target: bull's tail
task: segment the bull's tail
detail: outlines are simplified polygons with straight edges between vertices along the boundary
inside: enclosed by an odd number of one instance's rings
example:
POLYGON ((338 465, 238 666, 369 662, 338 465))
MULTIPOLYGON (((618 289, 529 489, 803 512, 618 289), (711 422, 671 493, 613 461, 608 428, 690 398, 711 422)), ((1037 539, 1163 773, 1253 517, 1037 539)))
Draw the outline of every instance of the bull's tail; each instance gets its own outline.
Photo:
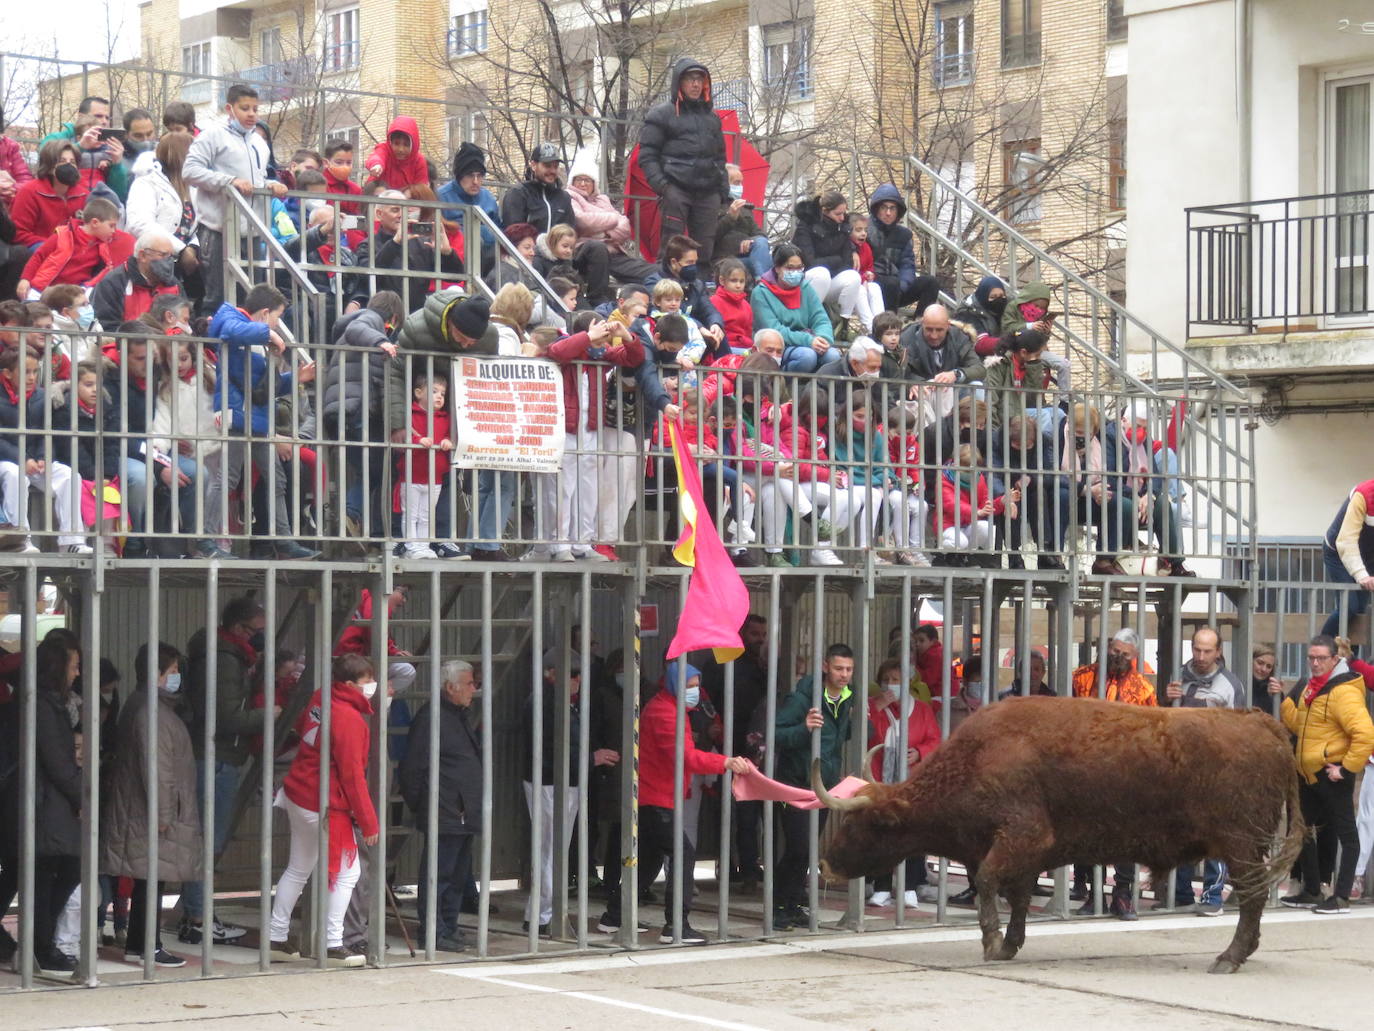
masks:
POLYGON ((1272 888, 1288 876, 1302 849, 1307 833, 1307 828, 1301 812, 1298 775, 1295 769, 1293 775, 1288 777, 1285 801, 1286 811, 1286 830, 1276 849, 1263 861, 1255 867, 1252 875, 1238 879, 1244 882, 1235 884, 1238 894, 1251 895, 1257 893, 1267 894, 1272 888))

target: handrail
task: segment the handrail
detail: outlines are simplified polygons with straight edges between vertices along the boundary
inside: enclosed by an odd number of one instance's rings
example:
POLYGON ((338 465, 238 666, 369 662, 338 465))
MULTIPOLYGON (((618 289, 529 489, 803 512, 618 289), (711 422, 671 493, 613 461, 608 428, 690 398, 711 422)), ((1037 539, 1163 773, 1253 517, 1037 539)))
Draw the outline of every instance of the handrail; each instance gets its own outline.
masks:
MULTIPOLYGON (((1022 234, 1008 223, 971 198, 914 155, 908 155, 908 162, 921 174, 937 181, 960 204, 967 205, 970 211, 1003 233, 1018 246, 1030 253, 1039 263, 1047 264, 1062 275, 1066 284, 1072 283, 1090 296, 1095 302, 1150 336, 1152 342, 1163 347, 1183 361, 1185 369, 1191 367, 1208 378, 1239 400, 1247 400, 1243 390, 1151 327, 1022 234)), ((1017 285, 1017 270, 1014 265, 1009 268, 1009 280, 1013 288, 1017 285)), ((965 253, 962 248, 955 248, 960 254, 965 253)))
MULTIPOLYGON (((324 295, 314 285, 287 250, 273 235, 246 197, 236 190, 228 190, 227 194, 241 218, 248 222, 252 230, 250 237, 255 236, 261 239, 280 267, 284 268, 309 302, 309 319, 323 325, 323 313, 319 310, 324 295)), ((246 290, 257 284, 238 263, 239 247, 229 245, 243 229, 240 219, 227 219, 225 225, 234 227, 232 232, 226 234, 226 254, 223 266, 226 273, 232 273, 246 290)), ((297 341, 289 326, 282 324, 279 330, 283 337, 293 343, 297 341)), ((253 196, 272 197, 272 192, 268 189, 253 190, 253 196)))

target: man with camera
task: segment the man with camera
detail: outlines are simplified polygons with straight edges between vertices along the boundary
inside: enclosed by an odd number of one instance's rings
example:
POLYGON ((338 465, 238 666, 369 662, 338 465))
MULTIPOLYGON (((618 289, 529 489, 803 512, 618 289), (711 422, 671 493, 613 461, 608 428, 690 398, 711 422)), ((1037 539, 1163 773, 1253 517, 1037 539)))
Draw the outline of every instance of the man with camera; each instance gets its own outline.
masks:
POLYGON ((376 196, 391 202, 374 207, 376 227, 354 250, 354 268, 346 272, 346 314, 365 306, 372 294, 382 290, 392 290, 402 297, 407 311, 415 311, 422 305, 435 278, 461 275, 464 270, 462 259, 452 246, 445 231, 435 233, 434 216, 439 213, 434 209, 405 208, 405 194, 394 190, 382 190, 376 196), (382 270, 405 270, 405 274, 389 276, 378 274, 382 270))

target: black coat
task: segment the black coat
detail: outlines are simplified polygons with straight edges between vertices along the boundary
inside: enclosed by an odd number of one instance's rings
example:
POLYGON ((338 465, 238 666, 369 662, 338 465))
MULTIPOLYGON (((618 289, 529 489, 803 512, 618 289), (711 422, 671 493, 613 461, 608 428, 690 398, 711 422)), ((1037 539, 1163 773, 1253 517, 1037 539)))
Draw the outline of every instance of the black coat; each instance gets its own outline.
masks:
POLYGON ((986 370, 967 334, 957 326, 951 325, 939 353, 924 340, 921 323, 917 320, 902 331, 900 342, 908 353, 910 374, 914 379, 929 380, 942 371, 955 371, 961 373, 958 382, 982 381, 986 370))
POLYGON ((101 454, 103 462, 103 477, 108 480, 122 475, 122 454, 118 434, 119 426, 119 413, 107 398, 102 401, 101 422, 98 427, 95 413, 85 411, 75 399, 74 390, 68 392, 66 404, 53 410, 53 425, 66 432, 74 430, 78 435, 73 439, 69 453, 59 459, 76 470, 82 480, 92 481, 96 479, 97 453, 101 454))
MULTIPOLYGON (((542 786, 553 786, 555 782, 556 737, 555 733, 557 698, 564 693, 556 690, 552 681, 544 680, 541 685, 542 699, 542 738, 536 755, 533 748, 534 694, 529 696, 522 710, 521 740, 527 751, 520 768, 522 778, 533 783, 533 762, 540 762, 542 786)), ((579 785, 580 709, 574 702, 568 713, 570 743, 569 786, 579 785)))
POLYGON ((990 493, 994 496, 1005 494, 1007 489, 1007 479, 1016 479, 1021 475, 1020 471, 1023 467, 1030 478, 1029 490, 1044 493, 1065 480, 1057 470, 1057 459, 1049 435, 1037 432, 1031 447, 1023 449, 1012 448, 1006 444, 1006 431, 1001 427, 993 427, 986 437, 988 448, 985 466, 990 469, 989 477, 990 493))
POLYGON ((689 58, 681 58, 673 68, 667 99, 649 110, 640 134, 639 165, 650 187, 661 197, 671 184, 691 194, 716 194, 725 202, 729 197, 725 143, 721 123, 712 106, 710 72, 703 64, 689 58), (690 101, 679 97, 681 77, 689 71, 700 71, 707 76, 706 88, 700 101, 690 101))
POLYGON ((43 434, 46 416, 46 396, 42 388, 36 388, 32 394, 18 403, 12 400, 8 391, 0 387, 0 461, 18 463, 22 440, 25 459, 42 460, 45 450, 43 434), (26 429, 22 435, 19 431, 21 408, 25 414, 26 429))
POLYGON ((158 381, 150 347, 147 366, 151 378, 141 386, 120 367, 109 368, 103 378, 111 409, 117 413, 115 426, 123 428, 127 433, 121 451, 129 457, 144 462, 147 451, 147 440, 149 423, 156 409, 158 381))
POLYGON ((361 419, 369 413, 363 411, 365 380, 368 385, 368 400, 370 412, 380 412, 384 402, 388 356, 379 346, 392 341, 382 317, 378 312, 365 308, 341 318, 335 326, 332 341, 336 345, 369 349, 365 352, 357 351, 330 350, 325 356, 323 416, 332 420, 337 418, 341 409, 348 418, 361 419))
MULTIPOLYGON (((375 291, 392 290, 407 299, 405 284, 409 283, 408 302, 410 311, 416 310, 431 291, 435 264, 435 248, 433 244, 415 236, 407 237, 405 251, 394 238, 378 234, 375 238, 362 241, 354 253, 355 270, 346 274, 345 303, 365 304, 375 291), (431 275, 376 276, 375 290, 371 276, 360 270, 369 269, 403 269, 403 254, 408 263, 404 266, 411 272, 429 270, 431 275), (373 254, 374 243, 376 251, 375 260, 373 254)), ((464 270, 460 255, 455 250, 439 257, 439 269, 446 275, 461 275, 464 270)))
MULTIPOLYGON (((40 684, 36 701, 35 741, 36 745, 35 796, 37 819, 34 825, 36 857, 77 856, 81 850, 81 828, 80 819, 82 775, 75 758, 75 737, 68 708, 62 696, 40 684)), ((0 706, 0 859, 12 862, 18 851, 22 813, 19 728, 21 701, 17 693, 11 701, 0 706)))
POLYGON ((501 204, 501 221, 507 227, 520 223, 530 224, 543 233, 554 225, 561 224, 576 226, 571 196, 560 184, 547 185, 532 178, 531 173, 527 170, 525 179, 521 184, 506 191, 501 204))
MULTIPOLYGON (((483 779, 480 737, 468 718, 468 710, 442 698, 439 703, 438 802, 438 834, 474 834, 481 830, 483 779)), ((430 728, 433 708, 428 704, 418 712, 410 726, 405 755, 398 771, 398 782, 404 800, 415 816, 416 826, 424 830, 428 816, 428 794, 430 771, 430 728)))
POLYGON ((851 238, 848 217, 840 224, 822 214, 818 197, 798 202, 794 210, 797 219, 792 240, 800 250, 807 268, 824 267, 834 275, 853 268, 855 248, 851 238))

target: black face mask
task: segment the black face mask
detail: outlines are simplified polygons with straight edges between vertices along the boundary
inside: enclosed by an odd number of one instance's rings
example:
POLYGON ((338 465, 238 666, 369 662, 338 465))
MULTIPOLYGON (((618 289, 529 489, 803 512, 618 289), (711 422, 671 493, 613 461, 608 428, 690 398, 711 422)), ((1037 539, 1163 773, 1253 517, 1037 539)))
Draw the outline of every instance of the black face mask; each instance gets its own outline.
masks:
POLYGON ((248 640, 249 645, 256 651, 260 653, 265 649, 266 638, 264 630, 257 630, 251 634, 248 640))
POLYGON ((64 163, 57 166, 53 174, 57 182, 67 187, 72 187, 78 183, 81 175, 80 171, 75 165, 64 163))
POLYGON ((689 284, 695 281, 697 277, 697 266, 695 263, 683 265, 679 268, 678 277, 681 282, 689 284))
POLYGON ((1004 295, 1003 297, 993 298, 989 299, 986 305, 987 309, 993 314, 999 317, 1003 314, 1007 303, 1007 299, 1004 295))

